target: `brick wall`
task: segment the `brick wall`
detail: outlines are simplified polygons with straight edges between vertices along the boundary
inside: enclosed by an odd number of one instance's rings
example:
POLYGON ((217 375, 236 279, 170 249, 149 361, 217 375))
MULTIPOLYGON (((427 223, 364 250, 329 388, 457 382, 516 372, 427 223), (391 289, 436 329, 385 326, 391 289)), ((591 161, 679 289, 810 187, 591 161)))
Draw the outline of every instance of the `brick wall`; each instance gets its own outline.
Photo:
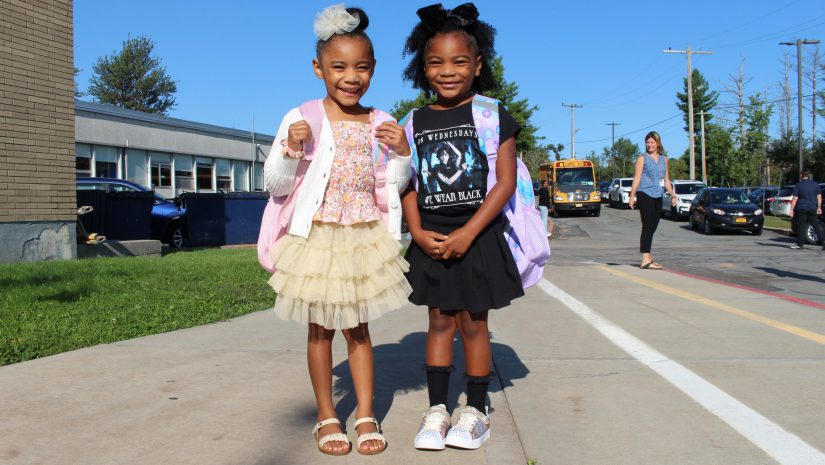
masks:
POLYGON ((73 8, 71 0, 1 0, 0 5, 0 223, 55 221, 72 221, 76 219, 75 181, 73 39, 73 8))

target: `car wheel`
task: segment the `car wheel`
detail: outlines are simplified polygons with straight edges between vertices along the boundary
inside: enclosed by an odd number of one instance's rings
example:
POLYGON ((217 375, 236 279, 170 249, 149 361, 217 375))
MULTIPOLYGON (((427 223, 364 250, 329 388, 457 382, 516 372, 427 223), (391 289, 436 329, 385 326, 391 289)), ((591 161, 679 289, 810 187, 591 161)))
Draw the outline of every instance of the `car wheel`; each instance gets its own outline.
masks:
POLYGON ((672 222, 673 221, 678 221, 679 217, 676 207, 671 207, 671 212, 670 210, 672 222))
POLYGON ((181 249, 184 245, 184 237, 182 224, 179 222, 172 225, 169 232, 167 236, 167 242, 172 248, 181 249))
POLYGON ((754 236, 758 236, 762 235, 763 229, 764 228, 760 227, 752 231, 752 233, 754 236))
POLYGON ((601 209, 597 209, 593 211, 593 216, 595 217, 599 217, 601 209))
POLYGON ((805 233, 805 237, 807 244, 816 245, 820 239, 816 233, 816 229, 812 224, 808 224, 807 229, 805 233))
POLYGON ((697 225, 694 221, 693 214, 691 213, 689 213, 688 225, 690 230, 695 231, 697 230, 697 225))
POLYGON ((703 223, 704 233, 707 235, 713 235, 714 231, 709 220, 706 216, 703 223))

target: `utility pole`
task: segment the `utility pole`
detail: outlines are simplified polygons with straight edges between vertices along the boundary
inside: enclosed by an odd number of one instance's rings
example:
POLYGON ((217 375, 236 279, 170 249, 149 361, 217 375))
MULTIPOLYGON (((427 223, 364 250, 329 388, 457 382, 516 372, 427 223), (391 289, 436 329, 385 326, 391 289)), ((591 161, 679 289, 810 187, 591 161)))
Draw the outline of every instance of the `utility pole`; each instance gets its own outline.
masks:
POLYGON ((615 149, 615 126, 620 125, 620 123, 610 122, 612 123, 604 123, 611 126, 611 162, 613 169, 613 178, 617 177, 616 176, 615 149))
POLYGON ((802 106, 802 66, 801 49, 803 44, 820 44, 819 40, 798 39, 794 42, 783 42, 779 45, 795 45, 797 49, 797 60, 798 82, 798 135, 799 165, 799 173, 801 174, 803 167, 803 132, 802 119, 803 115, 802 106))
POLYGON ((583 108, 583 105, 571 104, 566 104, 562 103, 561 105, 564 107, 570 107, 571 117, 571 159, 575 159, 574 140, 574 112, 575 108, 583 108))
POLYGON ((707 171, 706 162, 705 139, 705 121, 704 117, 707 113, 703 111, 700 112, 701 126, 701 148, 702 170, 702 179, 703 183, 707 185, 707 171))
POLYGON ((707 55, 711 55, 712 51, 693 51, 688 46, 687 50, 671 50, 673 49, 664 50, 664 53, 676 53, 685 54, 687 58, 687 64, 688 72, 687 77, 688 121, 689 143, 690 177, 690 179, 695 179, 695 152, 693 103, 692 74, 691 56, 694 54, 707 55))

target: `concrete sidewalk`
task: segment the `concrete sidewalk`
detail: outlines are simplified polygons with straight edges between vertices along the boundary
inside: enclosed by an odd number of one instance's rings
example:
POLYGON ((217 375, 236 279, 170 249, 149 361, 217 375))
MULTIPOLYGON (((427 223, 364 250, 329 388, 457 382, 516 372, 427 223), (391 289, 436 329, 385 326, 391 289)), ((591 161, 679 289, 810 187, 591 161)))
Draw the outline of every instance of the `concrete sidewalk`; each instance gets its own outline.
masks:
MULTIPOLYGON (((0 368, 0 462, 4 465, 33 464, 87 465, 118 464, 214 464, 283 465, 317 463, 361 463, 367 459, 375 463, 412 464, 424 461, 437 463, 522 464, 526 462, 500 383, 494 378, 490 392, 494 429, 486 447, 476 451, 446 450, 438 453, 417 451, 411 446, 422 413, 428 405, 425 378, 422 370, 426 332, 426 310, 409 305, 371 324, 375 359, 375 410, 390 445, 385 453, 367 458, 355 452, 345 457, 327 457, 317 451, 311 432, 315 416, 315 405, 306 366, 306 329, 298 324, 281 321, 269 310, 219 323, 75 351, 0 368)), ((350 439, 354 441, 354 395, 346 357, 346 346, 339 332, 335 339, 334 360, 336 403, 340 418, 347 421, 350 439)), ((451 397, 454 403, 463 389, 463 352, 457 343, 451 397)))
MULTIPOLYGON (((270 465, 378 463, 395 464, 512 464, 609 465, 729 463, 744 464, 775 463, 765 453, 598 333, 588 323, 536 286, 507 309, 491 312, 495 374, 490 393, 492 437, 480 451, 417 452, 411 445, 427 400, 423 363, 426 317, 424 308, 408 306, 370 324, 375 348, 375 409, 390 444, 386 453, 366 458, 354 452, 344 457, 328 457, 317 451, 310 433, 316 410, 305 362, 305 328, 279 320, 268 310, 220 323, 85 349, 0 368, 0 465, 100 465, 117 464, 270 465)), ((632 276, 695 295, 712 295, 721 302, 765 314, 825 334, 825 320, 816 312, 791 302, 665 272, 639 270, 634 266, 601 267, 585 263, 548 268, 546 279, 606 317, 725 388, 735 392, 814 445, 825 449, 825 422, 812 406, 825 405, 825 394, 809 385, 825 376, 824 347, 629 280, 632 276), (800 409, 776 408, 786 396, 798 400, 800 409)), ((340 419, 347 419, 351 440, 355 403, 343 339, 338 335, 335 344, 336 403, 340 419)), ((463 353, 456 343, 451 403, 463 406, 463 353)))

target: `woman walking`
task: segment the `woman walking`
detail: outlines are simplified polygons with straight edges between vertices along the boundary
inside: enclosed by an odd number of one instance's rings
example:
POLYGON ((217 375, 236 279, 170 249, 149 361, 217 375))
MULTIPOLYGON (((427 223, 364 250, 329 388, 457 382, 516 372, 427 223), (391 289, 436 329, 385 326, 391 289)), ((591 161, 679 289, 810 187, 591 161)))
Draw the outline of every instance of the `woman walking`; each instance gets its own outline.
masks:
POLYGON ((647 269, 662 270, 662 266, 653 260, 651 253, 652 240, 661 216, 663 189, 667 189, 671 197, 672 206, 676 204, 676 196, 671 185, 668 172, 668 160, 663 148, 659 134, 652 131, 645 136, 645 153, 638 156, 635 165, 634 177, 631 189, 629 201, 630 208, 633 208, 637 200, 642 224, 640 243, 641 260, 640 269, 647 269))

